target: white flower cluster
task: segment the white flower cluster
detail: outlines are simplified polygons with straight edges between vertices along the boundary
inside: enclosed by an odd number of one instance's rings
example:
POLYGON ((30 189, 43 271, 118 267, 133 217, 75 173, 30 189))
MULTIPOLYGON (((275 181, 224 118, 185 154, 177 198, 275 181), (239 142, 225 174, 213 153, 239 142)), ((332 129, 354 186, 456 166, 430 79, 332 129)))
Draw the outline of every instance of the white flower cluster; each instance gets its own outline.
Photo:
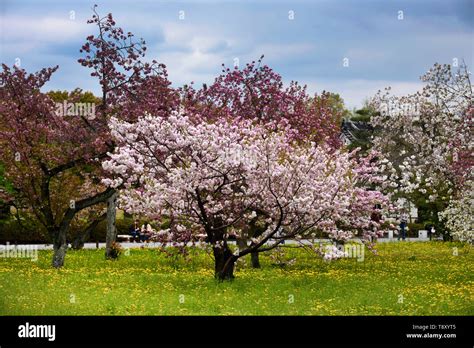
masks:
POLYGON ((474 182, 468 182, 467 188, 458 199, 453 200, 445 210, 439 214, 441 219, 445 220, 445 225, 450 231, 452 236, 456 239, 472 243, 474 242, 474 182))

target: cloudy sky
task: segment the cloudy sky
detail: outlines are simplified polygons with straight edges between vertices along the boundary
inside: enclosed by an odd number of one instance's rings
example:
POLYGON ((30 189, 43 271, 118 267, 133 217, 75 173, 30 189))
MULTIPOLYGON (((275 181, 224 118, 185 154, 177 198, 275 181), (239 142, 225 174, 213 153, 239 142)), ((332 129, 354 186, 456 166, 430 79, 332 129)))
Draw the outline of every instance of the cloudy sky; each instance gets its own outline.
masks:
POLYGON ((79 50, 87 35, 95 33, 93 26, 85 23, 91 15, 93 3, 97 3, 101 14, 112 12, 118 25, 147 41, 149 60, 155 59, 167 65, 170 78, 175 87, 193 81, 197 84, 211 82, 220 71, 222 62, 231 67, 237 57, 241 66, 265 54, 264 62, 282 75, 285 81, 295 80, 307 85, 311 93, 326 90, 339 93, 350 108, 360 106, 365 98, 390 85, 396 93, 411 93, 420 87, 419 77, 435 62, 453 63, 453 59, 464 60, 471 69, 474 64, 474 0, 440 1, 404 0, 250 1, 241 0, 227 1, 90 1, 42 1, 2 0, 0 4, 0 61, 10 66, 19 61, 22 67, 31 72, 47 66, 59 65, 60 69, 48 84, 46 89, 71 89, 78 87, 98 93, 98 82, 89 76, 89 72, 78 64, 79 50))

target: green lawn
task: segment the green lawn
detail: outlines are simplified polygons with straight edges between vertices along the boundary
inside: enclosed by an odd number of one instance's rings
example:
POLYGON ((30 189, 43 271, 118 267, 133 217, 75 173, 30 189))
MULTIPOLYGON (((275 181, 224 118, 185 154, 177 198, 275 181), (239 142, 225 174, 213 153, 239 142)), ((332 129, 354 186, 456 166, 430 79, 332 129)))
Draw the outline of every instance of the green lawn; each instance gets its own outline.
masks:
POLYGON ((420 243, 402 242, 398 243, 380 243, 378 257, 366 252, 364 261, 349 259, 326 262, 298 249, 286 247, 286 258, 298 257, 296 263, 283 267, 278 265, 267 255, 261 255, 262 269, 252 269, 247 265, 239 264, 232 282, 218 283, 213 277, 211 257, 202 251, 192 250, 193 257, 188 260, 167 258, 157 250, 145 249, 131 249, 129 256, 124 255, 117 261, 104 261, 103 250, 68 251, 64 269, 56 270, 50 267, 51 251, 40 252, 38 262, 27 259, 0 258, 0 315, 474 315, 474 254, 471 246, 453 243, 431 242, 420 243), (453 255, 456 247, 458 256, 453 255))

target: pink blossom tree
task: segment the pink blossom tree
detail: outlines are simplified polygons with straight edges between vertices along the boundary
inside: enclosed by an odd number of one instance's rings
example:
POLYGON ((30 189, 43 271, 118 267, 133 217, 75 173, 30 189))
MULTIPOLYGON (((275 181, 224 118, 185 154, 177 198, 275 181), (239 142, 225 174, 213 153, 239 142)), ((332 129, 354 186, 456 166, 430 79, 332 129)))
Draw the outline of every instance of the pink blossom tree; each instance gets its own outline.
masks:
MULTIPOLYGON (((319 144, 326 144, 333 149, 338 148, 341 144, 339 139, 341 122, 344 111, 343 107, 337 105, 338 96, 327 92, 310 97, 305 87, 292 80, 286 88, 281 76, 274 71, 268 66, 262 64, 263 55, 257 62, 253 61, 241 69, 236 66, 232 69, 223 66, 222 72, 210 86, 203 85, 201 89, 195 90, 192 85, 181 88, 182 101, 187 114, 192 118, 199 114, 199 119, 212 122, 223 119, 232 120, 249 120, 264 127, 270 131, 286 130, 291 138, 300 142, 313 141, 319 144)), ((239 236, 237 243, 244 246, 248 239, 261 232, 263 227, 253 224, 246 226, 247 231, 239 236)), ((252 267, 260 268, 258 253, 251 253, 252 267)))
MULTIPOLYGON (((177 107, 180 99, 170 86, 172 84, 168 81, 166 67, 155 60, 149 62, 143 61, 147 48, 144 39, 135 40, 134 35, 130 32, 125 33, 123 29, 117 26, 111 13, 101 17, 97 11, 97 5, 93 7, 94 14, 88 23, 96 25, 98 31, 97 35, 89 35, 80 51, 84 56, 77 61, 82 65, 93 70, 91 75, 99 80, 102 92, 102 100, 100 111, 102 119, 106 120, 112 116, 128 120, 134 120, 138 115, 142 115, 147 112, 157 115, 166 115, 177 107)), ((115 216, 117 191, 107 201, 108 208, 107 213, 106 258, 111 256, 111 247, 116 235, 115 224, 115 216)), ((109 147, 113 148, 113 143, 109 141, 109 147)))
POLYGON ((387 200, 380 192, 367 190, 363 186, 379 180, 375 164, 368 159, 361 163, 353 159, 351 154, 311 142, 301 145, 291 139, 289 129, 273 132, 248 120, 231 121, 220 119, 211 123, 194 121, 200 117, 191 118, 178 113, 167 118, 156 116, 145 116, 132 123, 111 119, 110 128, 118 148, 103 164, 104 169, 113 175, 103 182, 112 188, 123 187, 119 200, 121 207, 129 212, 140 212, 155 220, 165 215, 170 221, 169 229, 158 232, 156 238, 164 243, 183 244, 201 241, 211 244, 215 260, 215 276, 221 280, 233 278, 234 263, 241 257, 250 253, 268 251, 278 246, 287 238, 307 238, 322 230, 335 240, 344 241, 356 235, 362 235, 365 240, 380 234, 383 220, 373 219, 373 213, 381 213, 376 204, 385 205, 387 200), (228 244, 229 238, 239 238, 249 225, 259 225, 261 233, 253 236, 245 246, 232 251, 228 244))
POLYGON ((52 238, 54 247, 53 267, 62 267, 67 247, 66 238, 71 222, 77 213, 98 203, 103 202, 112 194, 113 190, 102 186, 97 178, 100 171, 99 160, 106 156, 107 146, 105 142, 104 131, 108 131, 101 123, 99 119, 88 120, 83 117, 65 117, 56 115, 54 102, 46 95, 40 92, 40 88, 49 80, 51 75, 57 68, 44 69, 35 74, 28 74, 23 70, 16 67, 12 70, 3 64, 3 70, 0 74, 0 153, 5 171, 5 176, 12 184, 18 196, 31 210, 52 238), (68 191, 61 191, 55 184, 67 173, 83 171, 89 165, 96 169, 88 170, 90 179, 75 187, 74 195, 64 198, 68 191), (96 184, 90 187, 91 180, 96 180, 96 184), (94 127, 97 132, 91 132, 89 127, 94 127), (59 207, 60 202, 64 203, 59 207))
POLYGON ((29 74, 24 70, 16 68, 11 69, 4 65, 0 77, 0 152, 5 171, 5 178, 11 182, 19 196, 32 211, 51 236, 54 246, 53 267, 63 267, 67 246, 67 235, 71 222, 78 213, 96 204, 108 202, 109 212, 106 256, 109 256, 110 246, 115 237, 115 204, 116 190, 104 187, 100 182, 102 171, 100 163, 115 146, 108 127, 108 119, 113 116, 122 119, 131 120, 148 111, 158 115, 166 115, 179 104, 179 96, 170 86, 164 66, 155 62, 149 63, 141 61, 147 49, 143 40, 135 41, 132 33, 126 33, 116 25, 111 14, 100 18, 94 6, 94 15, 89 22, 97 26, 98 36, 90 35, 81 50, 84 55, 79 61, 83 66, 93 69, 92 75, 98 78, 102 88, 101 103, 93 117, 59 115, 55 104, 51 98, 40 90, 51 77, 58 67, 43 70, 34 74, 29 74), (63 182, 68 177, 69 190, 62 190, 58 182, 63 182), (87 178, 76 181, 72 177, 87 178))
POLYGON ((257 62, 253 61, 240 70, 237 66, 233 69, 223 66, 222 73, 210 86, 205 85, 197 91, 191 86, 186 86, 181 89, 183 99, 183 103, 191 116, 199 114, 201 118, 206 120, 231 119, 246 119, 265 126, 268 130, 275 130, 281 127, 291 126, 291 137, 300 141, 313 141, 319 143, 324 143, 334 148, 339 147, 340 123, 344 112, 343 108, 336 108, 334 102, 334 96, 327 92, 311 97, 305 87, 292 80, 286 88, 281 76, 266 65, 262 65, 263 55, 257 62))

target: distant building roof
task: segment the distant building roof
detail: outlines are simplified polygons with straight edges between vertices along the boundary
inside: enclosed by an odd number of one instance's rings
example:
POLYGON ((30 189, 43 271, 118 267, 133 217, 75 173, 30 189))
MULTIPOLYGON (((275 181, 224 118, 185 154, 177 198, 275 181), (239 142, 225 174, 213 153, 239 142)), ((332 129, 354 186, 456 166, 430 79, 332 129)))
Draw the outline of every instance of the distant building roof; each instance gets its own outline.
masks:
POLYGON ((372 131, 373 127, 367 122, 354 121, 348 120, 344 120, 342 121, 341 130, 341 138, 344 142, 344 143, 348 144, 357 140, 357 136, 354 133, 358 131, 372 131))

